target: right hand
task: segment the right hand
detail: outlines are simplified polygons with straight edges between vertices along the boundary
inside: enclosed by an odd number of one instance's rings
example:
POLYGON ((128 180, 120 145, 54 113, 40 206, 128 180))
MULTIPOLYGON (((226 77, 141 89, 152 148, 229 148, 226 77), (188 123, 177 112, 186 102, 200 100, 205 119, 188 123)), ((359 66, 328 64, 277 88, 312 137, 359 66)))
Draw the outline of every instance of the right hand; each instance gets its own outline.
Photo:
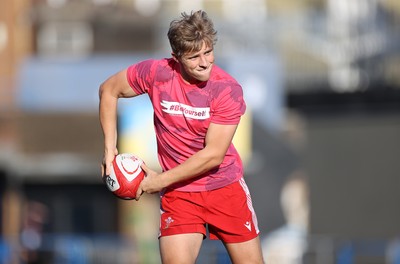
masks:
POLYGON ((109 151, 105 150, 104 153, 102 162, 101 167, 101 173, 103 179, 106 176, 111 174, 111 169, 112 163, 116 155, 118 155, 118 149, 116 148, 115 147, 114 151, 109 151))
POLYGON ((145 177, 140 184, 137 191, 135 200, 136 198, 137 202, 139 200, 141 195, 144 193, 152 194, 160 191, 164 188, 166 187, 163 180, 162 175, 152 170, 144 163, 142 163, 141 167, 142 169, 145 173, 145 177))

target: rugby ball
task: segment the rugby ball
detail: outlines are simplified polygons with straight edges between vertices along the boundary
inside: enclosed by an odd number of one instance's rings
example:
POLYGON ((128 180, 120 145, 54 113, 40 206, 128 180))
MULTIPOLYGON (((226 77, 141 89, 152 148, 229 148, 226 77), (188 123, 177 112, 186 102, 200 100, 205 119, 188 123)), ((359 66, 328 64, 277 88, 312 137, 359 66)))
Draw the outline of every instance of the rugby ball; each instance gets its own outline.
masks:
POLYGON ((141 165, 143 162, 141 159, 133 154, 126 153, 116 155, 112 163, 111 173, 104 178, 106 184, 109 190, 115 195, 119 198, 126 200, 130 200, 135 199, 137 190, 142 180, 144 179, 145 175, 144 171, 141 169, 141 165))

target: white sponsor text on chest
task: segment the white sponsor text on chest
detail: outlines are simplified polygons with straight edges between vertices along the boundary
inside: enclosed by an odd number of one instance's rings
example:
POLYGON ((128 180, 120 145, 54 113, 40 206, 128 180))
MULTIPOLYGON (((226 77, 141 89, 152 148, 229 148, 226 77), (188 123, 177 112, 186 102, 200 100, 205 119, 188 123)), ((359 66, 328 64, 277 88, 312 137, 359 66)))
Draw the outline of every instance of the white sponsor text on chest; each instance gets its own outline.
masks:
POLYGON ((210 117, 210 108, 208 107, 195 107, 187 105, 177 102, 172 102, 163 100, 161 103, 162 108, 163 107, 162 111, 163 111, 170 114, 179 115, 183 115, 186 117, 194 119, 206 119, 210 117))

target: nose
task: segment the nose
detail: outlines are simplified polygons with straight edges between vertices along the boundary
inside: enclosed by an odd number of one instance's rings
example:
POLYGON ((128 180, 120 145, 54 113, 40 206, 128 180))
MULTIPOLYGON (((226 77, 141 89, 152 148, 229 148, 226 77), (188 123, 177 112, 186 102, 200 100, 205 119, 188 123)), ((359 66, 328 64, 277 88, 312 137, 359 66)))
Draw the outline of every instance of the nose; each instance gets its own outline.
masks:
POLYGON ((208 63, 206 56, 202 55, 199 57, 199 65, 202 67, 207 67, 208 63))

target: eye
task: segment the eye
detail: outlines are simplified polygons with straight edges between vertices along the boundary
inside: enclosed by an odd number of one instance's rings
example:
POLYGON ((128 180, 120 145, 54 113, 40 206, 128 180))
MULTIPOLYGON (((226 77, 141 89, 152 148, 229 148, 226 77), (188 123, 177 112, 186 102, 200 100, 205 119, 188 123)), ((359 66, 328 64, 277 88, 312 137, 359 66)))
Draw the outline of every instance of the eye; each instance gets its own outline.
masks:
POLYGON ((197 59, 199 57, 197 54, 196 56, 192 56, 187 58, 187 59, 192 61, 197 59))

